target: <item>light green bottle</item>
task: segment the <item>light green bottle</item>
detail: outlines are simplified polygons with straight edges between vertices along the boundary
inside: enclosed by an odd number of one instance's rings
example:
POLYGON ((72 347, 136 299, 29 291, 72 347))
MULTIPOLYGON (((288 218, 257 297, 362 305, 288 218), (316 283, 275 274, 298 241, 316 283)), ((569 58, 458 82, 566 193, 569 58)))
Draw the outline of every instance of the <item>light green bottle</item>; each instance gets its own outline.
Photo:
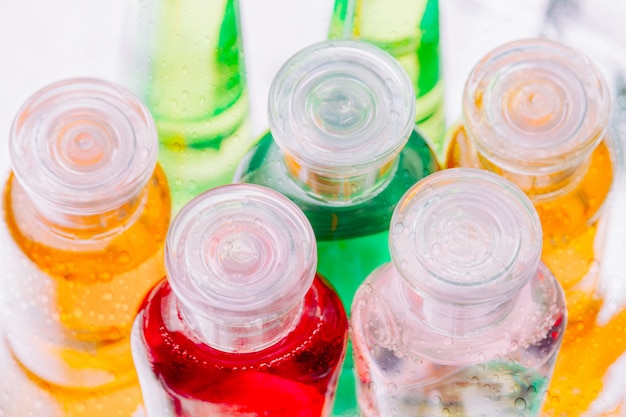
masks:
POLYGON ((336 0, 329 33, 330 39, 347 38, 369 42, 389 53, 398 60, 413 82, 416 98, 416 124, 426 135, 441 162, 444 158, 445 146, 444 139, 445 127, 443 99, 444 95, 441 72, 439 42, 439 15, 438 0, 336 0))
POLYGON ((242 51, 237 0, 154 0, 145 12, 151 17, 146 26, 148 48, 145 71, 148 75, 143 88, 145 100, 156 121, 160 142, 159 160, 166 173, 172 193, 174 213, 196 195, 210 188, 230 182, 237 164, 253 143, 249 125, 249 107, 242 51))

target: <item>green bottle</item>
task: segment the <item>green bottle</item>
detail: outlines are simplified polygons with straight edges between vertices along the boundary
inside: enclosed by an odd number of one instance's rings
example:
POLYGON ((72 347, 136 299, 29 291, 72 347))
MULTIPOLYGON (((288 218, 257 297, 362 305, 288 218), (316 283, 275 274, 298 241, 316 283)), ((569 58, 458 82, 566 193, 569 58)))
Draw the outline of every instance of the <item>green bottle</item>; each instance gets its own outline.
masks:
POLYGON ((443 161, 445 148, 444 139, 445 128, 444 109, 444 93, 441 73, 439 41, 439 15, 438 0, 335 0, 335 4, 329 34, 330 39, 345 38, 369 42, 386 51, 399 61, 408 74, 415 90, 416 104, 416 123, 430 141, 438 157, 443 161))
MULTIPOLYGON (((407 190, 419 180, 438 169, 436 158, 422 135, 414 127, 414 97, 411 83, 405 71, 391 56, 380 49, 363 42, 342 40, 322 42, 304 49, 288 60, 278 73, 271 87, 269 108, 270 130, 240 163, 234 181, 260 184, 275 189, 293 200, 303 211, 311 223, 317 239, 318 271, 334 285, 348 312, 355 291, 370 272, 389 260, 388 235, 390 220, 396 204, 407 190)), ((335 410, 336 415, 352 415, 356 410, 355 386, 351 350, 349 350, 339 382, 335 410)))
POLYGON ((148 21, 146 30, 147 38, 143 73, 147 73, 142 89, 144 98, 155 119, 160 139, 159 162, 164 169, 172 192, 173 209, 176 213, 187 201, 209 188, 230 183, 237 164, 253 144, 249 123, 249 107, 241 42, 238 5, 238 0, 154 0, 144 12, 148 21))

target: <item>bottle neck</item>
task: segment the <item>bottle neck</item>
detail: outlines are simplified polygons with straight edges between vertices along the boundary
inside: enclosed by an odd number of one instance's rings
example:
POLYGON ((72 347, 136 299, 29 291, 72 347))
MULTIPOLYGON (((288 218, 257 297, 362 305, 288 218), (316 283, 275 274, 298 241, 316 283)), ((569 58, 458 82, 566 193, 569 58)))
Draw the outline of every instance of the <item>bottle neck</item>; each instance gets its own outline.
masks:
POLYGON ((178 306, 179 315, 192 334, 203 343, 224 352, 235 353, 246 353, 257 352, 272 346, 282 340, 296 327, 302 316, 305 302, 299 303, 289 310, 279 315, 269 316, 253 322, 243 322, 235 323, 222 321, 217 317, 212 318, 193 310, 179 301, 178 306))
POLYGON ((148 199, 148 189, 144 189, 119 206, 96 213, 70 213, 34 199, 33 204, 38 216, 44 224, 57 234, 71 239, 86 240, 101 239, 116 235, 130 226, 140 217, 148 199))
POLYGON ((481 304, 457 304, 418 294, 406 281, 399 277, 403 282, 403 293, 410 308, 422 321, 437 331, 454 336, 463 336, 468 334, 477 333, 491 329, 506 318, 514 308, 518 294, 506 300, 499 300, 498 302, 481 304))
POLYGON ((484 156, 481 152, 477 152, 477 157, 481 167, 502 176, 506 178, 518 186, 534 202, 549 200, 572 190, 584 177, 589 167, 591 159, 591 154, 584 155, 574 160, 570 160, 560 165, 551 166, 549 170, 530 166, 525 169, 513 169, 509 168, 504 164, 500 164, 484 156))
POLYGON ((335 204, 340 204, 344 205, 353 204, 358 201, 365 201, 377 195, 393 177, 398 165, 399 156, 394 157, 378 167, 366 172, 352 175, 348 172, 344 174, 335 172, 330 173, 312 166, 304 166, 285 153, 284 162, 288 175, 298 184, 318 199, 335 204))

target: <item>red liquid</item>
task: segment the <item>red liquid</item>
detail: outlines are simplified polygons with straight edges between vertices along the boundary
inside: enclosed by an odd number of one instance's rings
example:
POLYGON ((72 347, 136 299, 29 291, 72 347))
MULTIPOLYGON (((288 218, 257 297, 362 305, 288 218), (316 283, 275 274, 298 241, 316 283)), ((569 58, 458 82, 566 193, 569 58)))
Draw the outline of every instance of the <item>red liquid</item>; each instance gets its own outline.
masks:
MULTIPOLYGON (((144 342, 152 371, 162 386, 176 416, 259 416, 312 417, 330 414, 339 369, 346 349, 348 325, 346 315, 339 298, 320 277, 316 278, 304 301, 305 305, 303 314, 296 328, 278 343, 261 351, 249 353, 228 353, 214 349, 207 345, 190 339, 182 332, 168 330, 163 318, 164 307, 175 301, 169 285, 166 281, 155 288, 144 303, 142 329, 144 342)), ((184 326, 179 315, 173 320, 184 326)))

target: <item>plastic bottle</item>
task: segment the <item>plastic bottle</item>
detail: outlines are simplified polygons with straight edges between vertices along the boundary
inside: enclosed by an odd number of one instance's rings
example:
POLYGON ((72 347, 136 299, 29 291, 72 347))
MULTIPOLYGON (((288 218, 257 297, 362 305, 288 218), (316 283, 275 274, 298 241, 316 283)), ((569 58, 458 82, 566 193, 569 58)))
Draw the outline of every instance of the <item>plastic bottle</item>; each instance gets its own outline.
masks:
MULTIPOLYGON (((277 190, 291 199, 302 209, 311 223, 317 239, 318 257, 318 271, 333 284, 348 310, 357 287, 371 271, 389 260, 388 240, 389 222, 396 203, 415 182, 438 169, 436 159, 423 137, 414 127, 414 98, 410 80, 397 62, 385 52, 366 43, 342 40, 318 43, 302 50, 286 62, 276 76, 270 90, 269 112, 270 130, 242 161, 235 176, 235 181, 260 184, 277 190)), ((356 406, 351 357, 349 353, 340 378, 335 414, 353 413, 356 406)))
POLYGON ((626 339, 615 338, 626 326, 625 300, 607 302, 620 286, 620 277, 600 278, 603 241, 602 222, 603 211, 614 177, 613 142, 606 130, 611 108, 608 88, 598 68, 584 54, 553 41, 538 39, 527 39, 503 45, 486 55, 473 70, 467 81, 463 103, 463 122, 451 131, 452 140, 448 158, 448 166, 469 166, 487 169, 509 178, 528 195, 538 211, 544 234, 542 259, 554 274, 566 291, 570 321, 556 367, 546 411, 549 415, 577 415, 587 411, 598 416, 596 400, 611 403, 610 411, 624 401, 624 395, 615 393, 615 383, 610 381, 611 367, 625 361, 626 339))
POLYGON ((237 184, 215 188, 195 198, 183 208, 172 224, 166 243, 166 260, 167 278, 149 294, 136 320, 133 332, 133 354, 139 375, 148 416, 290 416, 329 416, 338 374, 346 350, 348 326, 346 314, 336 293, 315 273, 316 253, 314 234, 305 216, 292 202, 275 191, 254 185, 237 184))
MULTIPOLYGON (((170 199, 165 177, 156 163, 158 144, 154 123, 147 108, 133 95, 119 86, 97 79, 70 79, 51 84, 32 95, 17 113, 11 131, 9 149, 13 169, 4 189, 4 226, 1 233, 3 267, 2 316, 5 339, 13 356, 40 384, 66 390, 65 396, 71 400, 72 392, 110 390, 130 383, 139 392, 130 350, 130 332, 136 311, 146 293, 164 275, 163 246, 169 221, 170 199)), ((140 395, 110 402, 105 408, 111 410, 136 409, 141 400, 140 395)))
POLYGON ((416 416, 434 415, 451 416, 538 416, 566 324, 566 309, 562 289, 551 273, 540 261, 542 235, 539 220, 532 204, 519 188, 503 178, 483 170, 467 169, 452 169, 435 173, 414 186, 399 203, 392 219, 390 243, 393 260, 371 274, 357 292, 352 308, 351 324, 356 367, 358 374, 359 404, 364 417, 379 415, 416 416))
POLYGON ((330 39, 343 38, 369 42, 391 54, 402 66, 408 74, 414 88, 416 104, 415 122, 431 142, 435 151, 442 161, 445 157, 444 146, 445 121, 444 114, 444 93, 440 60, 439 23, 439 0, 336 0, 331 21, 329 35, 330 39))
POLYGON ((139 55, 138 72, 140 76, 137 87, 155 118, 160 140, 159 160, 167 176, 172 192, 173 212, 177 213, 183 205, 195 196, 212 187, 230 183, 237 164, 255 142, 250 130, 248 94, 243 54, 238 0, 150 0, 139 5, 136 18, 140 31, 135 53, 139 55))

